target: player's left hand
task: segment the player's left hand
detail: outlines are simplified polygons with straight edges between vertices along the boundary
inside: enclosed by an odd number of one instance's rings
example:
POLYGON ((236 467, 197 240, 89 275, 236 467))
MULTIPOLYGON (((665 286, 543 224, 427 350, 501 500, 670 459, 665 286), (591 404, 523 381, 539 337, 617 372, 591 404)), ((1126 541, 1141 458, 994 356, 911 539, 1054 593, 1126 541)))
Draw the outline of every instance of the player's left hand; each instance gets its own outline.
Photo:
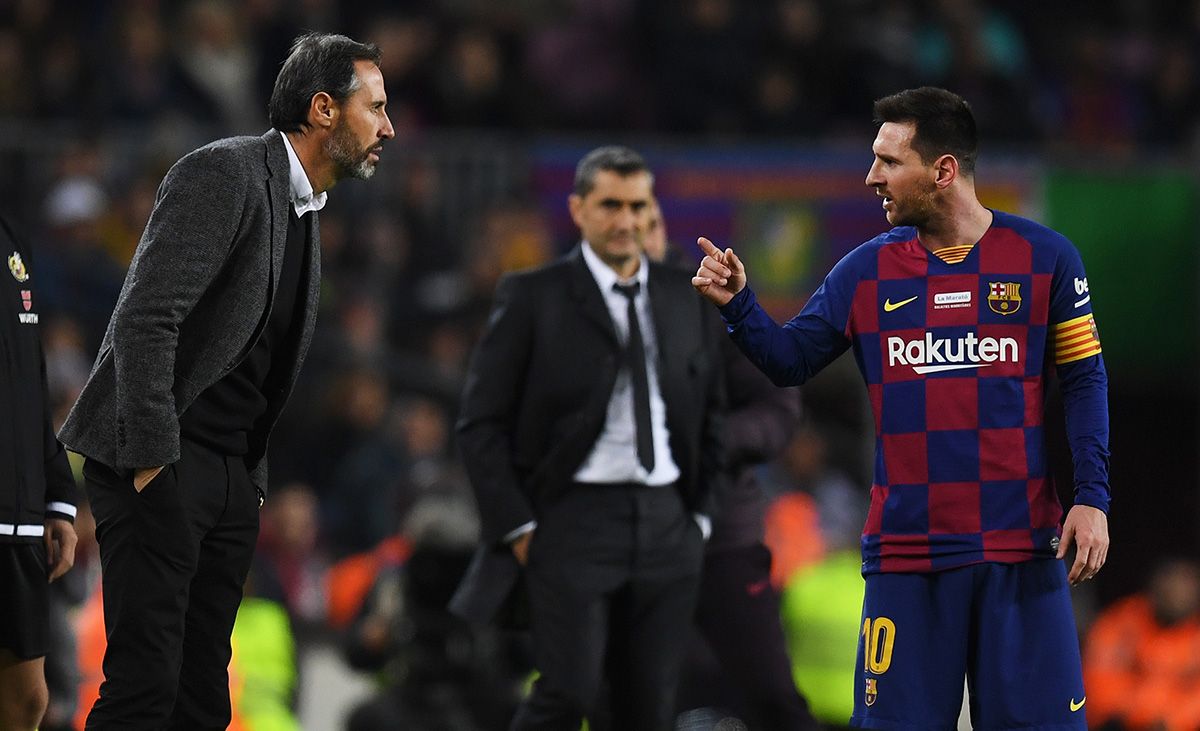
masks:
POLYGON ((73 566, 77 541, 77 537, 73 524, 63 519, 52 518, 45 521, 44 541, 45 545, 49 577, 51 583, 63 575, 73 566))
POLYGON ((1057 559, 1064 559, 1072 543, 1076 545, 1075 559, 1068 574, 1069 585, 1075 586, 1094 577, 1105 563, 1109 546, 1107 515, 1101 510, 1091 506, 1079 504, 1071 508, 1065 521, 1057 555, 1057 559))

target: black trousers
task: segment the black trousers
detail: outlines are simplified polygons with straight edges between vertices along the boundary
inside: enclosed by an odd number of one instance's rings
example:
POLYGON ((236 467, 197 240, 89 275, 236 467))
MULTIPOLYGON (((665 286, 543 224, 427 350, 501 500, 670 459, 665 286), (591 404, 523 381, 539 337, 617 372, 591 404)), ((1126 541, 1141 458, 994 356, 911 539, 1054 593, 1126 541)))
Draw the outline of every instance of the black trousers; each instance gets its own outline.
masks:
POLYGON ((231 718, 227 670, 231 655, 230 636, 258 534, 258 499, 242 458, 223 456, 184 440, 180 461, 166 467, 139 494, 133 489, 132 474, 120 473, 90 459, 84 465, 85 484, 96 520, 101 559, 104 615, 108 641, 103 663, 104 677, 99 696, 87 719, 87 730, 112 729, 226 729, 231 718))
POLYGON ((621 731, 660 731, 673 728, 675 691, 698 587, 703 545, 701 533, 675 488, 631 485, 576 485, 540 511, 526 570, 535 663, 541 675, 511 724, 512 730, 578 731, 583 717, 621 731))
POLYGON ((763 544, 755 544, 706 554, 695 619, 696 633, 689 651, 679 699, 680 710, 711 706, 723 706, 737 713, 755 729, 778 731, 813 731, 820 728, 795 686, 780 619, 780 598, 770 583, 771 554, 763 544))

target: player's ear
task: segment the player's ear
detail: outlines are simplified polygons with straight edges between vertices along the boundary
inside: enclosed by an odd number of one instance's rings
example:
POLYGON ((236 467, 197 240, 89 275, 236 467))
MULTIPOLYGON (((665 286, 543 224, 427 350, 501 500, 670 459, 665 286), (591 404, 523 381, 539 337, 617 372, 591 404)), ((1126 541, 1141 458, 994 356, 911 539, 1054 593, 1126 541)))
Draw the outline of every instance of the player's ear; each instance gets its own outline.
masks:
POLYGON ((583 198, 577 194, 573 193, 569 195, 568 202, 568 206, 570 214, 574 222, 579 226, 583 205, 583 198))
POLYGON ((959 164, 956 158, 952 155, 948 154, 944 154, 936 160, 933 167, 935 174, 934 182, 939 189, 943 189, 949 186, 959 175, 959 164))

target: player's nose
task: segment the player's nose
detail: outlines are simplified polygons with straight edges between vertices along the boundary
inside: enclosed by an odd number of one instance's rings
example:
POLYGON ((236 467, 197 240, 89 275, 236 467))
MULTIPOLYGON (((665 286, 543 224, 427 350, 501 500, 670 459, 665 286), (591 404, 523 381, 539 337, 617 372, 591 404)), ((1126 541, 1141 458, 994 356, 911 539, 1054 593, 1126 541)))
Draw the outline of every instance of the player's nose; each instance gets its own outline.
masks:
POLYGON ((882 186, 886 182, 883 177, 880 163, 877 159, 869 169, 865 179, 865 184, 870 187, 882 186))

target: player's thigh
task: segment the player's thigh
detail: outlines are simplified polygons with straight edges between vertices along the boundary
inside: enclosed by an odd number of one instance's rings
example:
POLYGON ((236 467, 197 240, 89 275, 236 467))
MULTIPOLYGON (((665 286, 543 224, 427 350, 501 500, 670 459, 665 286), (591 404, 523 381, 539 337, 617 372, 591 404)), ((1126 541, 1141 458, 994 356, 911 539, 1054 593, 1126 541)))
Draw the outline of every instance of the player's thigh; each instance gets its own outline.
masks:
POLYGON ((858 646, 854 712, 851 722, 855 727, 883 729, 953 729, 961 707, 963 680, 966 672, 972 566, 966 568, 927 574, 875 574, 867 576, 858 646))
POLYGON ((1012 564, 990 564, 978 597, 978 635, 973 639, 976 648, 970 668, 972 726, 980 731, 1012 728, 1058 730, 1086 728, 1080 651, 1064 564, 1056 560, 1041 560, 1012 564))

